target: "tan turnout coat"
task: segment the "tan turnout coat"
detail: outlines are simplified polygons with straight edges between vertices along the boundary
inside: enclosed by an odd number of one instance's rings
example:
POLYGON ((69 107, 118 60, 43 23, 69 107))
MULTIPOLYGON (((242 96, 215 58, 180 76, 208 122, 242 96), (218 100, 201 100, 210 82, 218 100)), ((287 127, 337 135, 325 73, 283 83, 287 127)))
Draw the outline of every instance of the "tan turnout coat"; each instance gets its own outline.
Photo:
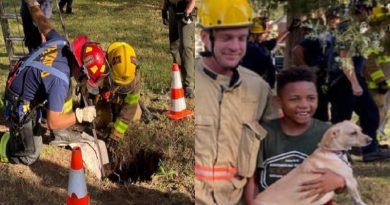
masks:
POLYGON ((231 84, 231 78, 214 73, 203 64, 201 58, 196 62, 195 75, 195 123, 196 127, 195 150, 195 192, 196 204, 213 204, 226 205, 239 203, 242 196, 244 186, 246 182, 246 178, 251 177, 254 173, 260 140, 265 137, 266 132, 259 124, 259 120, 270 119, 278 116, 277 108, 272 104, 272 92, 268 84, 255 73, 240 66, 235 70, 232 78, 237 79, 231 84))

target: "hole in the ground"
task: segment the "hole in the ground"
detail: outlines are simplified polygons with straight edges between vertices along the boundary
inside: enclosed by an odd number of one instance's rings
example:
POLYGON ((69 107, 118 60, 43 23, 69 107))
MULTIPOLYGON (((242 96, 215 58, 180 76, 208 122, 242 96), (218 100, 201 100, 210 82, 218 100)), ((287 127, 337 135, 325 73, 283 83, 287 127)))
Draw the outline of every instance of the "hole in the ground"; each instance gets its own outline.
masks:
POLYGON ((129 181, 133 182, 142 181, 147 181, 151 180, 152 175, 157 172, 159 166, 159 162, 160 162, 163 156, 162 154, 157 152, 151 151, 146 151, 142 149, 135 156, 131 161, 127 161, 121 162, 121 170, 118 169, 113 172, 114 173, 107 177, 112 181, 117 183, 121 183, 129 181))

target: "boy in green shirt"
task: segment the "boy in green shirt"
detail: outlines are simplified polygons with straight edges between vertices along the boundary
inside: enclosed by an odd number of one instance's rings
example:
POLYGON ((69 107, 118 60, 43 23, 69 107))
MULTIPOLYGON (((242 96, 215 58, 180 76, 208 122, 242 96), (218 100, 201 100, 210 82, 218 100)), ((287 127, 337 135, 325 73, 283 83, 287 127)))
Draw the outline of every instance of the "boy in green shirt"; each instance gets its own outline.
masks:
MULTIPOLYGON (((262 123, 262 125, 268 132, 267 136, 261 143, 258 157, 257 170, 252 178, 249 179, 246 186, 244 196, 248 205, 254 204, 254 199, 257 194, 284 176, 290 171, 304 161, 316 148, 326 130, 330 127, 330 124, 317 120, 312 117, 316 110, 318 102, 318 95, 316 90, 314 73, 304 68, 295 68, 282 71, 277 78, 277 100, 284 114, 281 118, 262 123)), ((315 172, 323 174, 319 178, 308 182, 303 185, 301 189, 310 193, 308 197, 318 195, 318 199, 325 193, 344 187, 344 179, 340 176, 327 169, 320 169, 315 172)))

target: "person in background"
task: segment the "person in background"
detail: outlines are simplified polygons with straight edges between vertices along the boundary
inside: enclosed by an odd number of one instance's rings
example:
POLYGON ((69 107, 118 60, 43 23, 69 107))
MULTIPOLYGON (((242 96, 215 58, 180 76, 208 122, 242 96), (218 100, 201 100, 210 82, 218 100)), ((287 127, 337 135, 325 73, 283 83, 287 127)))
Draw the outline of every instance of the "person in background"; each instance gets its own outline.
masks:
POLYGON ((65 6, 66 4, 66 11, 64 11, 68 14, 72 14, 73 12, 72 8, 73 2, 73 0, 60 0, 58 4, 61 13, 64 13, 63 9, 65 6))
POLYGON ((173 59, 173 63, 179 64, 180 68, 181 76, 185 97, 190 98, 194 98, 194 81, 193 77, 194 69, 194 53, 193 49, 195 38, 194 39, 195 27, 195 0, 164 0, 164 5, 162 11, 162 16, 164 24, 169 26, 169 33, 170 51, 172 55, 173 59))
POLYGON ((242 60, 241 65, 255 72, 259 75, 266 81, 267 81, 271 88, 274 88, 275 81, 276 69, 273 61, 272 52, 277 45, 277 44, 282 42, 287 37, 291 30, 298 27, 299 25, 296 20, 292 23, 286 31, 281 33, 277 38, 268 39, 269 33, 270 32, 266 27, 266 23, 263 18, 258 17, 253 19, 253 25, 250 30, 250 39, 247 44, 247 50, 246 54, 242 60))
MULTIPOLYGON (((30 12, 28 8, 28 5, 22 0, 21 4, 20 13, 21 14, 23 30, 25 39, 24 38, 25 46, 28 48, 29 52, 30 52, 39 47, 42 43, 46 41, 45 36, 41 34, 36 25, 34 25, 33 20, 30 14, 30 12)), ((40 4, 40 8, 45 16, 49 19, 51 17, 52 13, 52 9, 51 0, 38 0, 37 2, 40 4)))

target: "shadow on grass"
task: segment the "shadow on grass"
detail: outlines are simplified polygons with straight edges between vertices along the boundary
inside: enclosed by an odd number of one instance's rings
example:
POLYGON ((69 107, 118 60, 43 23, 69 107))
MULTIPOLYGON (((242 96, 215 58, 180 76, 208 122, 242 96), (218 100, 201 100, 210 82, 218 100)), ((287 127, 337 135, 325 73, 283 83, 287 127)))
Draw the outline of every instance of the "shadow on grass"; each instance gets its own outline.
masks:
MULTIPOLYGON (((89 204, 104 205, 133 204, 191 204, 193 203, 190 198, 180 193, 165 193, 133 185, 118 185, 114 188, 113 186, 109 188, 101 186, 97 186, 95 182, 92 185, 90 181, 87 181, 87 188, 91 203, 89 204)), ((68 175, 68 169, 48 161, 40 160, 29 167, 42 181, 39 187, 26 181, 20 178, 20 183, 25 184, 24 190, 36 190, 37 194, 42 196, 38 198, 44 198, 45 202, 37 202, 29 200, 28 196, 19 195, 18 197, 27 199, 23 204, 64 204, 66 199, 66 193, 63 195, 55 192, 54 190, 62 189, 62 192, 67 191, 68 175)), ((26 191, 20 190, 21 193, 26 191)))
POLYGON ((4 70, 9 71, 7 70, 11 67, 10 66, 9 64, 0 63, 0 70, 4 70))
POLYGON ((353 165, 354 169, 354 173, 356 176, 369 177, 373 177, 377 178, 384 177, 389 177, 390 169, 390 160, 384 160, 386 161, 376 162, 366 163, 360 162, 353 165))

